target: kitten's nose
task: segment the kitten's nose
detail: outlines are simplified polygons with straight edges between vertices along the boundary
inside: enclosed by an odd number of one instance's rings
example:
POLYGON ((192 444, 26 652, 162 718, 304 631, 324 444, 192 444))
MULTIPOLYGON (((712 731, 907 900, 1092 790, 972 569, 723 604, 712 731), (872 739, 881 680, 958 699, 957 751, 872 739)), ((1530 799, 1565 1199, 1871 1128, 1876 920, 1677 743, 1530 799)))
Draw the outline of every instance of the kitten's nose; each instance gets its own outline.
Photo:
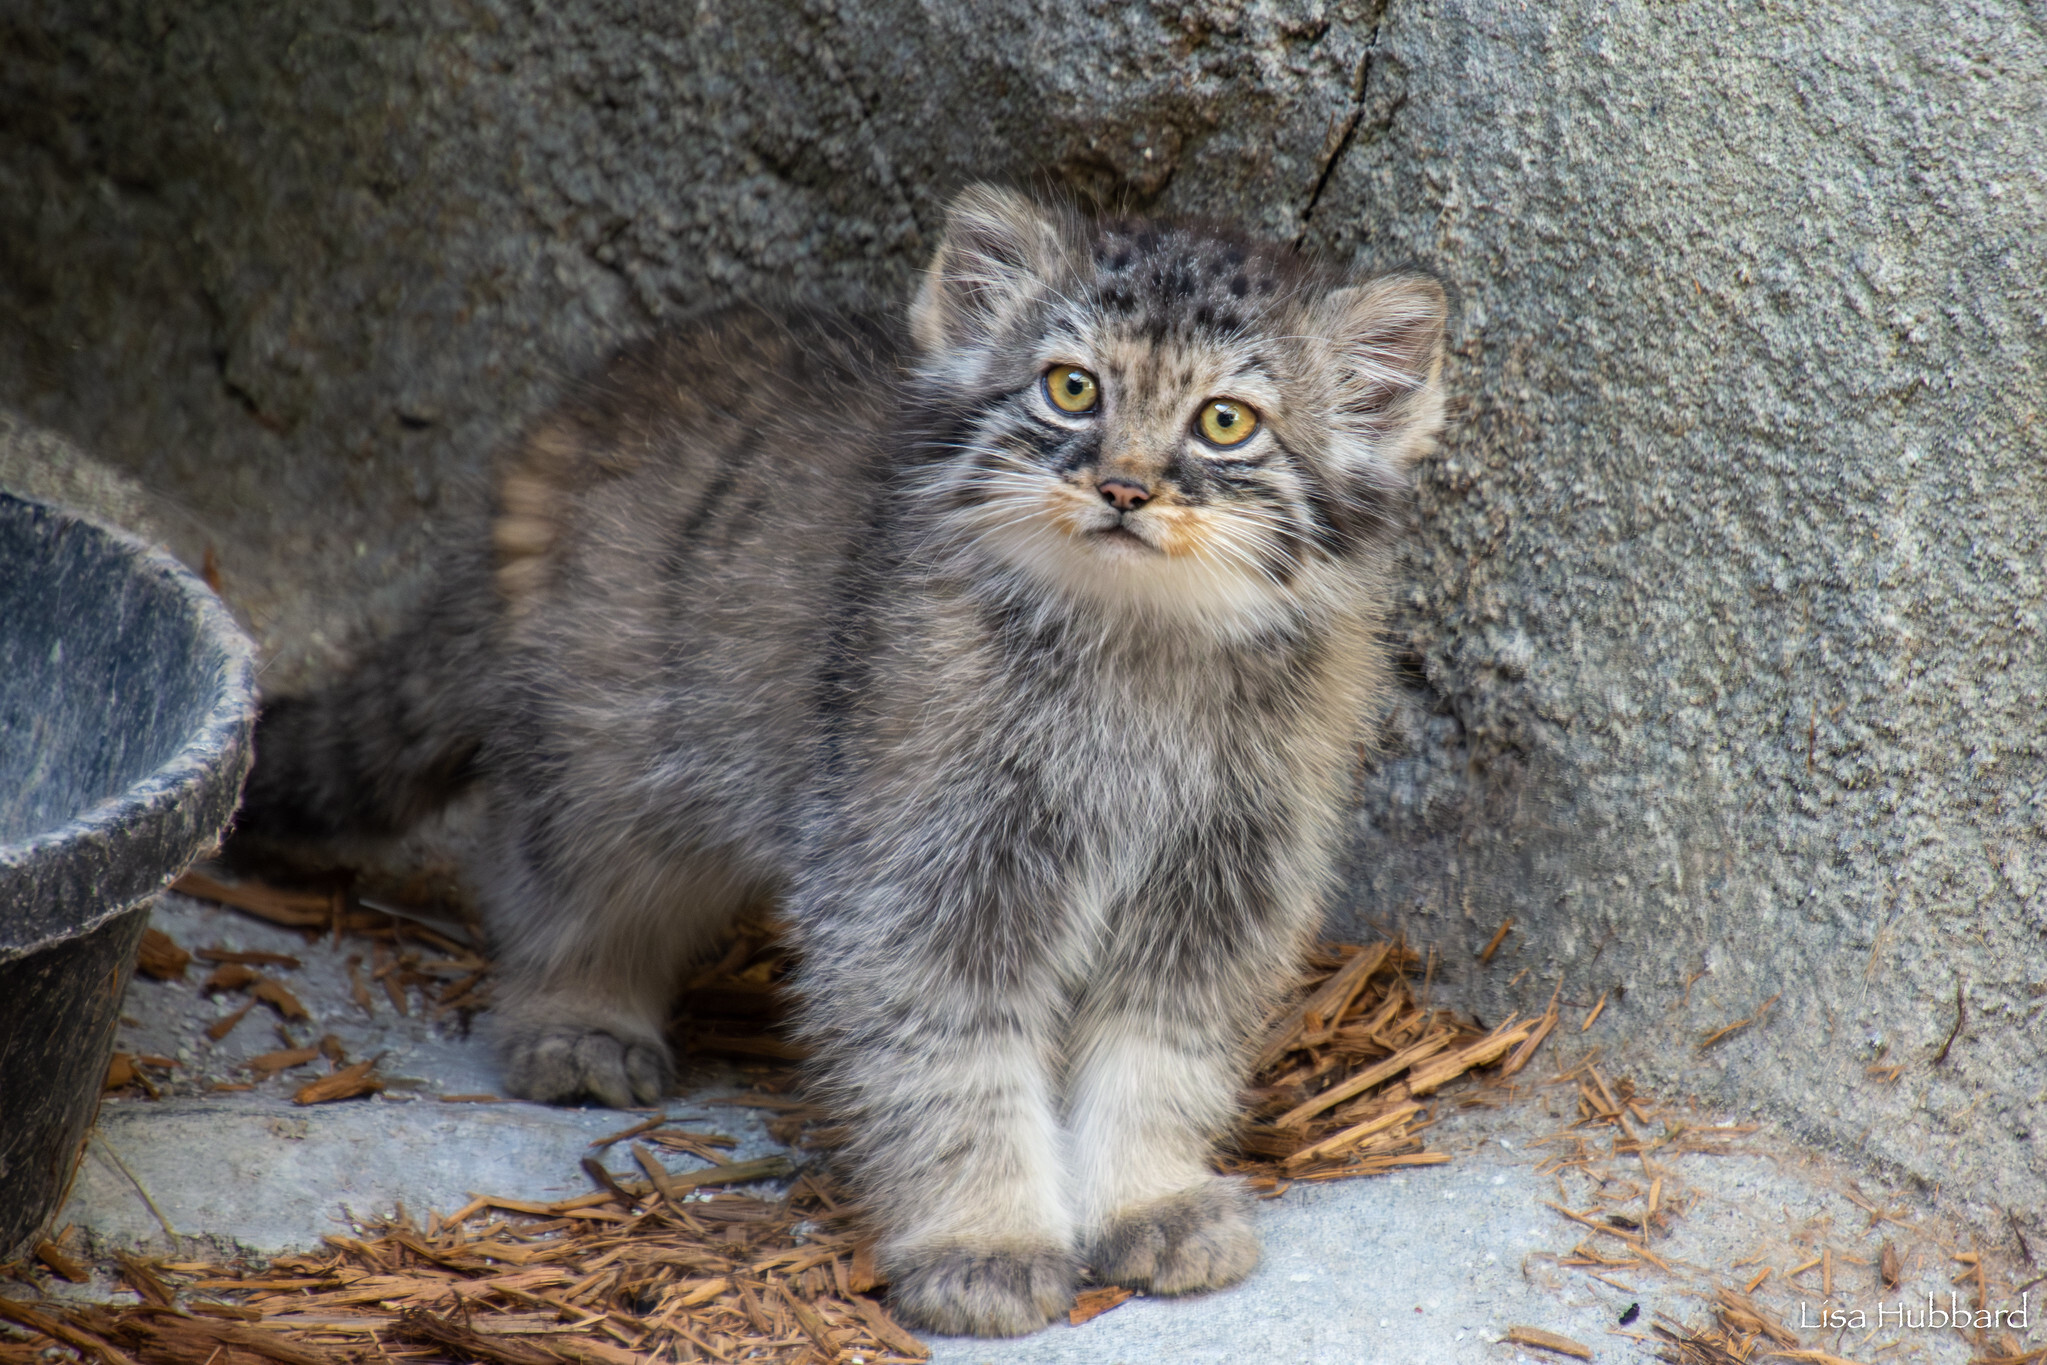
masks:
POLYGON ((1141 484, 1125 479, 1110 479, 1098 484, 1098 490, 1103 499, 1124 512, 1135 510, 1149 500, 1148 490, 1141 484))

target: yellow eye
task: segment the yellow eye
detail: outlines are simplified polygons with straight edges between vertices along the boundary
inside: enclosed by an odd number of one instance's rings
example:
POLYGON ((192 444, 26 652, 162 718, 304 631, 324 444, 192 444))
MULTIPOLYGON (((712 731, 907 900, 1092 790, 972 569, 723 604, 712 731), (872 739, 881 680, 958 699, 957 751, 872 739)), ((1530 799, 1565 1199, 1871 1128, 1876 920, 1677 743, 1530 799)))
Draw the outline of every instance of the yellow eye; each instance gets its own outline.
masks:
POLYGON ((1250 407, 1232 400, 1218 399, 1210 401, 1202 410, 1198 420, 1199 432, 1213 444, 1225 447, 1239 445, 1251 436, 1258 426, 1258 417, 1250 407))
POLYGON ((1062 411, 1073 414, 1085 413, 1095 408, 1099 401, 1099 391, 1096 379, 1086 370, 1070 366, 1057 366, 1046 373, 1044 384, 1047 396, 1053 405, 1062 411))

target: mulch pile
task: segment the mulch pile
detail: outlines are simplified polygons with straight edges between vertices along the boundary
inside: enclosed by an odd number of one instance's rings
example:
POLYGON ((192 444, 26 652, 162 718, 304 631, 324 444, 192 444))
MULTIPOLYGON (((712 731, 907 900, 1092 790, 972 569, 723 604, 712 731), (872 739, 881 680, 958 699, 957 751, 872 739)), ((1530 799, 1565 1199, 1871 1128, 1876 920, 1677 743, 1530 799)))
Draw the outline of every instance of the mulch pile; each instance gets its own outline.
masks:
POLYGON ((1471 1070, 1498 1065, 1491 1075, 1501 1080, 1522 1070, 1559 1021, 1554 998, 1544 1015, 1486 1030, 1475 1022, 1429 1006, 1410 989, 1409 977, 1426 970, 1418 954, 1399 942, 1370 945, 1322 945, 1307 961, 1306 999, 1276 1022, 1259 1057, 1246 1122, 1220 1166, 1267 1193, 1280 1193, 1291 1181, 1335 1179, 1377 1174, 1402 1166, 1448 1162, 1447 1154, 1426 1151, 1420 1133, 1429 1125, 1427 1097, 1471 1070))
MULTIPOLYGON (((674 1034, 683 1057, 740 1058, 757 1066, 755 1091, 731 1102, 776 1112, 769 1130, 793 1155, 731 1164, 728 1136, 681 1128, 657 1114, 601 1140, 583 1161, 592 1193, 552 1204, 483 1196, 446 1215, 396 1216, 326 1240, 323 1250, 256 1265, 122 1259, 116 1270, 140 1305, 0 1302, 15 1333, 0 1332, 0 1365, 44 1359, 51 1348, 100 1365, 362 1365, 369 1361, 505 1365, 650 1365, 655 1360, 889 1365, 926 1359, 926 1348, 889 1315, 861 1216, 829 1174, 833 1129, 795 1093, 800 1049, 780 1034, 788 960, 769 920, 741 923, 723 957, 694 983, 674 1034), (630 1155, 642 1178, 623 1179, 597 1157, 630 1155), (673 1171, 678 1156, 709 1164, 673 1171)), ((1434 1097, 1446 1084, 1481 1067, 1502 1078, 1522 1069, 1558 1022, 1554 1000, 1545 1015, 1488 1028, 1427 1004, 1427 963, 1402 943, 1320 945, 1307 960, 1301 998, 1272 1023, 1239 1137, 1217 1164, 1271 1198, 1295 1182, 1356 1177, 1451 1159, 1424 1146, 1434 1097)), ((354 929, 344 908, 271 901, 264 908, 305 915, 307 931, 354 929)), ((1127 1289, 1104 1285, 1084 1292, 1071 1317, 1081 1322, 1131 1297, 1127 1289)), ((83 1283, 89 1275, 60 1245, 47 1243, 38 1257, 49 1273, 83 1283)), ((225 903, 261 901, 263 892, 215 885, 225 903)), ((459 986, 466 997, 485 987, 464 956, 459 986)), ((347 1087, 369 1094, 377 1078, 366 1068, 347 1087)))

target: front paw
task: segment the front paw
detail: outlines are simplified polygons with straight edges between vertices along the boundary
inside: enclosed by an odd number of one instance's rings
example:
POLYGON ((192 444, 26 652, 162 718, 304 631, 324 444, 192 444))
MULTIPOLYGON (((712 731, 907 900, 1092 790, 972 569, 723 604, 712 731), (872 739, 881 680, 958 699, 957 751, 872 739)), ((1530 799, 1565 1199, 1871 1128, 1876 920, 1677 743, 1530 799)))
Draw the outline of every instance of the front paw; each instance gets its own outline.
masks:
POLYGON ((562 1021, 518 1021, 504 1027, 499 1038, 505 1086, 514 1096, 561 1105, 588 1098, 617 1109, 658 1103, 672 1081, 673 1067, 667 1047, 658 1039, 626 1036, 600 1026, 562 1021))
POLYGON ((990 1337, 1019 1336, 1042 1328, 1072 1305, 1078 1269, 1072 1254, 1058 1249, 978 1250, 953 1246, 906 1258, 891 1267, 890 1307, 906 1320, 939 1334, 990 1337))
POLYGON ((1158 1295, 1178 1295, 1235 1284, 1251 1272, 1259 1260, 1259 1239, 1250 1219, 1248 1197, 1233 1183, 1218 1179, 1204 1187, 1118 1213, 1093 1243, 1090 1260, 1095 1278, 1103 1283, 1147 1290, 1158 1295))

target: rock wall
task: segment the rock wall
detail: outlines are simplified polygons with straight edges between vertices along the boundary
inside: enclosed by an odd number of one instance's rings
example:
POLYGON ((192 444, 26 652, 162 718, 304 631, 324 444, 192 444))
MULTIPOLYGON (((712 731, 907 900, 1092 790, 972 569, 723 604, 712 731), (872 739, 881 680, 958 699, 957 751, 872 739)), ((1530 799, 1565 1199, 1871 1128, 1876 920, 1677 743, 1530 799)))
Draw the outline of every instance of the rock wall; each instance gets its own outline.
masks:
POLYGON ((1315 208, 1314 238, 1365 260, 1429 259, 1451 272, 1465 294, 1461 431, 1422 479, 1408 630, 1419 677, 1363 810, 1355 904, 1445 946, 1456 981, 1508 914, 1517 925, 1472 996, 1537 1009, 1559 975, 1576 1017, 1606 994, 1602 1033, 1669 1088, 1761 1103, 1816 1137, 1977 1194, 1991 1223, 2008 1207, 2039 1224, 2047 1196, 2047 534, 2047 9, 2004 6, 1404 5, 1394 0, 1370 62, 1360 133, 1315 208), (1700 1040, 1776 999, 1763 1020, 1701 1053, 1700 1040), (1530 975, 1502 992, 1499 966, 1530 975))
POLYGON ((1439 944, 1438 982, 1479 1010, 1539 1009, 1560 980, 1568 1019, 1607 999, 1595 1037, 1648 1082, 1762 1108, 1831 1144, 1970 1193, 1990 1228, 2008 1211, 2047 1238, 2047 781, 2042 523, 2047 514, 2047 19, 2039 3, 1377 3, 1180 6, 609 1, 559 8, 471 0, 14 3, 0 25, 0 400, 135 475, 181 554, 215 557, 228 594, 267 641, 272 684, 304 681, 406 598, 435 540, 473 508, 488 453, 579 364, 649 322, 743 293, 900 298, 950 192, 976 177, 1045 182, 1099 203, 1229 216, 1361 264, 1426 263, 1459 291, 1455 432, 1421 474, 1402 631, 1406 686, 1365 783, 1348 916, 1439 944), (1703 1036, 1774 1001, 1750 1027, 1701 1052, 1703 1036), (1509 915, 1515 927, 1484 971, 1472 957, 1509 915))
POLYGON ((299 681, 360 623, 402 603, 435 531, 475 502, 475 474, 493 447, 608 345, 664 316, 766 291, 901 299, 950 194, 972 179, 1045 180, 1099 200, 1228 213, 1293 238, 1351 113, 1373 14, 1257 8, 1180 16, 1176 9, 809 3, 721 5, 618 0, 572 5, 126 0, 14 0, 0 20, 0 399, 130 469, 186 511, 177 548, 197 556, 212 542, 225 580, 276 656, 270 679, 299 681))

